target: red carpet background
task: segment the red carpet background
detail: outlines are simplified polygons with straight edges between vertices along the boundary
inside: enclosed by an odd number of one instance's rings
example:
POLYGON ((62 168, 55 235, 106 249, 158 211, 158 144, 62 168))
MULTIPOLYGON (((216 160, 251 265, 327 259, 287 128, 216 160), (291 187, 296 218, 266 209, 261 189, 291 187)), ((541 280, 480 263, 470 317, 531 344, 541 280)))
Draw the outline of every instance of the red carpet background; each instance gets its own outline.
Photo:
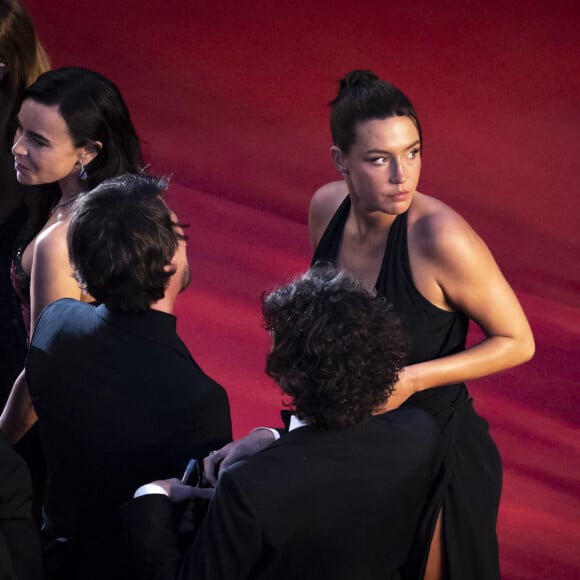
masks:
POLYGON ((441 0, 406 3, 383 1, 210 2, 174 0, 76 2, 69 0, 26 0, 54 66, 78 65, 96 69, 116 81, 125 96, 154 172, 173 175, 170 200, 182 219, 191 224, 189 250, 194 282, 179 304, 179 331, 202 367, 225 386, 230 396, 236 436, 259 424, 277 424, 281 396, 262 371, 268 340, 260 325, 259 294, 307 268, 309 261, 306 221, 309 198, 317 187, 338 177, 330 162, 327 102, 336 94, 337 80, 352 68, 369 68, 402 88, 412 100, 422 121, 425 143, 421 191, 439 197, 461 212, 486 240, 522 302, 536 334, 537 354, 527 365, 469 385, 479 411, 488 419, 504 460, 504 488, 499 525, 503 577, 510 580, 539 578, 564 579, 580 578, 580 442, 578 438, 580 305, 578 157, 580 149, 578 8, 573 0, 515 2, 441 0))

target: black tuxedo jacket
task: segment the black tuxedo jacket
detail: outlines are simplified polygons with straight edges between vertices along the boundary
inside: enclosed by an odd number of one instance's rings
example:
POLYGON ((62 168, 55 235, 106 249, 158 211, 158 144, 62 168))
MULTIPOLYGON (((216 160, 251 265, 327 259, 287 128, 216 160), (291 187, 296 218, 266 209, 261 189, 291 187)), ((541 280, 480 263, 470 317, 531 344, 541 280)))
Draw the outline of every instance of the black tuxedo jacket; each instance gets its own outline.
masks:
POLYGON ((405 409, 370 418, 364 424, 341 431, 320 431, 308 426, 292 431, 266 450, 247 460, 235 464, 222 475, 205 520, 194 543, 181 559, 171 529, 171 505, 165 496, 147 496, 131 501, 122 508, 132 553, 142 578, 235 580, 250 579, 303 580, 327 578, 367 580, 396 578, 398 569, 406 559, 419 516, 437 467, 438 430, 431 417, 419 410, 405 409))
POLYGON ((32 490, 30 476, 24 460, 15 451, 0 432, 0 579, 5 580, 37 580, 42 578, 42 570, 39 544, 35 524, 31 515, 32 490))
POLYGON ((175 316, 152 310, 136 313, 123 313, 65 298, 48 306, 39 318, 32 341, 26 368, 30 392, 37 414, 48 467, 48 479, 44 508, 55 535, 73 538, 74 550, 82 553, 78 560, 96 560, 87 570, 92 571, 96 565, 119 559, 112 551, 115 546, 120 549, 123 534, 118 507, 131 498, 136 488, 149 481, 181 475, 190 457, 200 458, 232 439, 228 399, 224 389, 202 371, 176 333, 175 316), (99 555, 90 557, 91 548, 99 555))

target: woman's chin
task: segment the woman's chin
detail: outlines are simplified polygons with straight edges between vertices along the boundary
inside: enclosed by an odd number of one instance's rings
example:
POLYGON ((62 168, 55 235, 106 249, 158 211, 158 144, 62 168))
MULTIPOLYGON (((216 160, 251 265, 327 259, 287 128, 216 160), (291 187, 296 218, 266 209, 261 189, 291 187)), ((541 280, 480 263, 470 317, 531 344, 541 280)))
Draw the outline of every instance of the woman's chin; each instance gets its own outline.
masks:
POLYGON ((23 185, 36 185, 36 181, 32 178, 32 176, 24 172, 17 171, 16 174, 16 178, 19 183, 23 185))

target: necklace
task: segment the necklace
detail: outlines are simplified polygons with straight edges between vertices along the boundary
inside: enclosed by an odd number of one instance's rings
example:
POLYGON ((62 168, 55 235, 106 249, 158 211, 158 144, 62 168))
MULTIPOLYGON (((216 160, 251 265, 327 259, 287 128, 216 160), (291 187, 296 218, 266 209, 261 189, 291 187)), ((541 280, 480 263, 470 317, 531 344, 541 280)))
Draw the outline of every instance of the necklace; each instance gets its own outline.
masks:
POLYGON ((70 199, 63 202, 59 203, 52 208, 50 212, 51 217, 57 209, 67 206, 76 200, 77 198, 80 194, 76 195, 70 199))

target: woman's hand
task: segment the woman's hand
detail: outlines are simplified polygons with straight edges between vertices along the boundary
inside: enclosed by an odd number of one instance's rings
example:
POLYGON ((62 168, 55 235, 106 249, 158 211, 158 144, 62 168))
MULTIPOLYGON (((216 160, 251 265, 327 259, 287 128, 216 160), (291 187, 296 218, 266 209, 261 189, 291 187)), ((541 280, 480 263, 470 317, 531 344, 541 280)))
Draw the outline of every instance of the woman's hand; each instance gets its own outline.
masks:
POLYGON ((410 365, 410 366, 403 368, 395 385, 391 394, 383 405, 377 407, 373 410, 373 414, 379 414, 396 409, 399 407, 416 392, 414 376, 414 367, 417 365, 410 365))
POLYGON ((204 478, 206 482, 215 487, 219 476, 226 467, 244 458, 251 456, 268 447, 274 442, 274 436, 270 430, 262 428, 257 428, 243 438, 228 444, 216 451, 212 451, 204 460, 204 478))

